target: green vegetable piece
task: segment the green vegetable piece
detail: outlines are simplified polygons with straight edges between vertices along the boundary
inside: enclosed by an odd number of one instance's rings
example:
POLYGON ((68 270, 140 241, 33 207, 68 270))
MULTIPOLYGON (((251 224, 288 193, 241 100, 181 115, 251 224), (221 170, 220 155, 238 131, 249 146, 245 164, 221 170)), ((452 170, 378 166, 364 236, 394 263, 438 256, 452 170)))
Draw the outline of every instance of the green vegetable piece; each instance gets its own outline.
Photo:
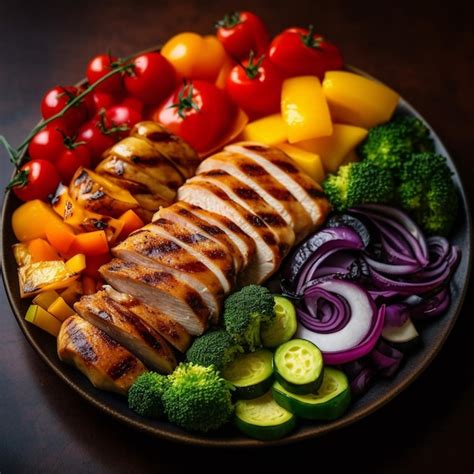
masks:
POLYGON ((128 394, 128 404, 131 409, 141 416, 153 418, 159 418, 163 416, 164 410, 162 398, 164 393, 170 385, 169 377, 152 372, 146 372, 138 377, 134 383, 130 388, 128 394))
POLYGON ((297 321, 295 308, 291 301, 281 296, 274 296, 274 300, 275 304, 274 309, 275 317, 270 322, 263 324, 261 332, 261 337, 264 347, 273 348, 290 340, 294 335, 297 329, 297 321))

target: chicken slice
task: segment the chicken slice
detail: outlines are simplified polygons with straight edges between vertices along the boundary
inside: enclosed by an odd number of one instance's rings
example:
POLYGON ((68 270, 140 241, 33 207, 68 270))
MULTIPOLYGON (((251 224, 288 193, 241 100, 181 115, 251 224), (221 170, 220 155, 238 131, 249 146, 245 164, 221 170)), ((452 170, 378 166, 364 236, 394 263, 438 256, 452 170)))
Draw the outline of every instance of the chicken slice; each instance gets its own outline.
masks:
POLYGON ((213 319, 218 315, 223 296, 223 289, 216 275, 201 261, 176 242, 158 234, 145 229, 140 229, 132 234, 112 250, 113 254, 118 257, 138 264, 151 269, 171 273, 179 280, 183 280, 200 294, 208 306, 213 319))
POLYGON ((293 246, 295 239, 295 235, 293 229, 281 216, 278 212, 265 201, 262 198, 257 192, 238 179, 224 171, 219 169, 199 174, 187 182, 203 182, 203 184, 209 182, 215 185, 225 192, 232 200, 247 210, 260 218, 274 234, 278 242, 282 258, 287 255, 289 249, 293 246))
POLYGON ((200 335, 207 327, 210 312, 206 303, 198 292, 181 279, 168 272, 154 270, 129 261, 114 259, 100 268, 100 272, 103 277, 112 287, 121 292, 131 295, 139 301, 165 314, 174 321, 182 326, 192 335, 200 335))
POLYGON ((158 309, 144 304, 140 302, 135 298, 127 294, 116 291, 110 285, 105 285, 104 289, 110 297, 139 317, 147 323, 169 342, 170 344, 181 352, 185 352, 191 343, 191 336, 182 325, 158 309))
POLYGON ((94 294, 84 296, 73 305, 76 312, 89 322, 105 332, 145 362, 147 366, 163 373, 171 373, 177 364, 174 352, 163 337, 145 322, 111 298, 103 290, 94 294))
POLYGON ((299 170, 290 158, 282 151, 274 147, 270 147, 259 143, 247 142, 242 142, 226 146, 225 151, 243 154, 262 167, 284 185, 303 206, 311 217, 314 226, 322 225, 330 209, 330 206, 321 187, 307 175, 299 170))
POLYGON ((287 189, 281 182, 276 179, 262 167, 246 156, 238 153, 224 151, 211 156, 204 160, 197 169, 197 174, 215 170, 223 170, 242 181, 256 192, 271 206, 277 211, 294 230, 297 242, 301 241, 311 231, 313 224, 310 216, 300 203, 287 189))
POLYGON ((208 182, 188 182, 178 190, 178 199, 224 216, 231 220, 247 234, 254 239, 256 246, 256 254, 245 270, 245 280, 254 283, 260 283, 270 276, 278 267, 282 259, 282 255, 275 235, 260 218, 233 201, 230 196, 218 187, 208 182))
POLYGON ((130 387, 139 375, 147 371, 142 362, 130 352, 100 329, 77 315, 73 315, 63 322, 57 340, 57 350, 59 359, 75 367, 83 373, 96 388, 114 392, 122 395, 126 395, 130 387))
POLYGON ((177 223, 185 227, 191 232, 200 233, 218 245, 221 250, 230 254, 233 260, 235 273, 237 273, 242 269, 244 262, 243 256, 239 248, 220 226, 219 227, 206 220, 202 219, 197 215, 192 213, 192 206, 186 203, 179 201, 170 206, 162 208, 154 215, 154 220, 161 218, 177 223))

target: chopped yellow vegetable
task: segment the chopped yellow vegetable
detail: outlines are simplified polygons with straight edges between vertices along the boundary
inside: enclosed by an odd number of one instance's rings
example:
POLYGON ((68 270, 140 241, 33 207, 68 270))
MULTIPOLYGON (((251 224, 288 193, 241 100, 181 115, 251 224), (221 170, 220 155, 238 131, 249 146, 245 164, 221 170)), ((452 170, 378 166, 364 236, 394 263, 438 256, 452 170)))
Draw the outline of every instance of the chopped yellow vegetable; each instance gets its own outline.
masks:
POLYGON ((287 140, 287 125, 280 114, 273 114, 254 121, 248 124, 244 129, 242 135, 242 140, 261 142, 270 145, 274 145, 282 143, 287 140))
POLYGON ((325 174, 323 166, 319 155, 288 144, 282 144, 277 146, 293 159, 299 167, 318 183, 320 183, 324 180, 325 174))
POLYGON ((366 129, 350 125, 340 124, 334 124, 332 135, 299 142, 295 145, 320 156, 324 167, 327 172, 336 173, 344 158, 352 151, 364 140, 368 133, 366 129))
POLYGON ((356 74, 344 71, 330 71, 326 73, 323 83, 323 90, 325 95, 334 121, 339 122, 348 123, 366 128, 370 128, 387 121, 390 119, 398 103, 399 95, 394 91, 383 84, 356 74))
POLYGON ((78 273, 85 269, 86 267, 86 258, 84 254, 76 254, 76 255, 72 257, 68 260, 65 263, 65 265, 69 271, 69 272, 74 273, 78 273))
POLYGON ((325 96, 318 78, 314 76, 301 76, 285 80, 282 87, 281 106, 282 115, 287 125, 287 134, 289 143, 293 143, 314 138, 331 135, 333 128, 331 118, 325 96))
POLYGON ((58 298, 50 304, 50 305, 46 310, 51 314, 57 319, 61 321, 65 321, 69 316, 76 314, 74 310, 69 306, 61 296, 58 296, 58 298))
POLYGON ((15 259, 18 267, 31 263, 32 257, 30 252, 29 251, 28 244, 24 243, 13 244, 12 248, 15 259))
POLYGON ((82 295, 82 285, 80 281, 74 280, 65 290, 61 292, 61 296, 68 305, 73 306, 74 303, 79 300, 82 295))
POLYGON ((50 305, 59 297, 59 294, 54 290, 47 290, 49 291, 44 291, 38 294, 33 300, 33 304, 35 304, 41 307, 42 308, 47 310, 50 305))
POLYGON ((61 322, 52 315, 38 305, 30 305, 25 316, 25 320, 31 323, 44 330, 56 338, 58 336, 61 326, 61 322))

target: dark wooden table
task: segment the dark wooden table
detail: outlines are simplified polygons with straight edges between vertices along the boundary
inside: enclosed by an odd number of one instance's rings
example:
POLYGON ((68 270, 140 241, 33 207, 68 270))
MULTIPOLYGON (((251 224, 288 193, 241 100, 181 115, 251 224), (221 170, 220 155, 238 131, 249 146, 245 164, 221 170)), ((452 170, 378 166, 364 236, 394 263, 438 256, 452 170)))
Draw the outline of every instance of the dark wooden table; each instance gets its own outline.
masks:
MULTIPOLYGON (((86 63, 93 54, 110 49, 116 54, 125 55, 161 42, 178 31, 189 30, 203 33, 211 31, 213 21, 232 9, 253 9, 263 16, 274 33, 287 26, 314 22, 320 31, 341 46, 347 61, 389 83, 414 105, 436 129, 452 153, 460 169, 472 203, 474 183, 472 139, 474 119, 472 10, 458 2, 362 2, 335 0, 324 2, 297 0, 283 2, 271 0, 230 2, 186 0, 171 2, 128 0, 65 2, 36 2, 1 0, 0 5, 0 131, 17 145, 39 118, 39 102, 45 90, 55 84, 71 84, 83 76, 86 63)), ((294 446, 250 452, 221 452, 185 447, 145 436, 121 425, 93 409, 60 381, 40 360, 26 342, 11 313, 2 288, 0 296, 0 473, 16 472, 115 472, 179 471, 186 467, 213 465, 222 472, 232 467, 260 472, 278 471, 277 466, 289 461, 294 469, 321 471, 324 467, 347 472, 438 472, 469 473, 474 469, 473 444, 474 439, 472 341, 473 285, 460 318, 442 351, 428 370, 407 390, 382 410, 356 425, 326 437, 294 446), (219 453, 225 455, 225 464, 221 464, 219 453)), ((1 150, 0 175, 1 189, 6 184, 10 170, 6 155, 1 150)))

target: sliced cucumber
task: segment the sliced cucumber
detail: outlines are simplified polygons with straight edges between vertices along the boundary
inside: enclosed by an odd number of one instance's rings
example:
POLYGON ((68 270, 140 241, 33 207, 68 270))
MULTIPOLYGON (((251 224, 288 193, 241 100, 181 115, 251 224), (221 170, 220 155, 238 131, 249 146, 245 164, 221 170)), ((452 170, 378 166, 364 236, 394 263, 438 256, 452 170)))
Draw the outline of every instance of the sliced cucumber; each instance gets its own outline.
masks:
POLYGON ((408 318, 406 322, 401 326, 397 327, 395 326, 387 326, 383 329, 382 333, 382 337, 389 342, 396 348, 404 352, 408 351, 418 345, 420 341, 419 334, 410 318, 408 318))
POLYGON ((295 428, 296 424, 296 417, 291 413, 274 401, 271 390, 261 397, 250 400, 240 400, 236 403, 235 410, 235 425, 247 436, 261 440, 272 440, 282 438, 295 428))
POLYGON ((267 392, 271 387, 273 380, 273 355, 270 351, 262 349, 254 352, 239 355, 222 370, 222 376, 228 381, 234 385, 236 389, 236 395, 238 398, 249 399, 259 397, 267 392))
POLYGON ((294 306, 290 300, 281 296, 274 296, 275 304, 274 310, 275 316, 271 323, 264 325, 261 332, 261 336, 264 347, 273 348, 290 340, 294 335, 297 329, 297 325, 296 312, 294 306))
POLYGON ((278 347, 274 355, 274 363, 276 378, 284 388, 293 393, 301 394, 305 394, 313 392, 318 389, 322 382, 323 368, 323 357, 318 347, 311 342, 303 339, 292 339, 278 347))
POLYGON ((318 390, 312 393, 304 395, 297 395, 286 390, 280 383, 276 382, 273 384, 272 391, 275 401, 284 408, 302 418, 314 420, 333 420, 339 418, 345 412, 351 401, 351 395, 348 380, 345 374, 341 371, 327 366, 324 370, 323 382, 318 390))

